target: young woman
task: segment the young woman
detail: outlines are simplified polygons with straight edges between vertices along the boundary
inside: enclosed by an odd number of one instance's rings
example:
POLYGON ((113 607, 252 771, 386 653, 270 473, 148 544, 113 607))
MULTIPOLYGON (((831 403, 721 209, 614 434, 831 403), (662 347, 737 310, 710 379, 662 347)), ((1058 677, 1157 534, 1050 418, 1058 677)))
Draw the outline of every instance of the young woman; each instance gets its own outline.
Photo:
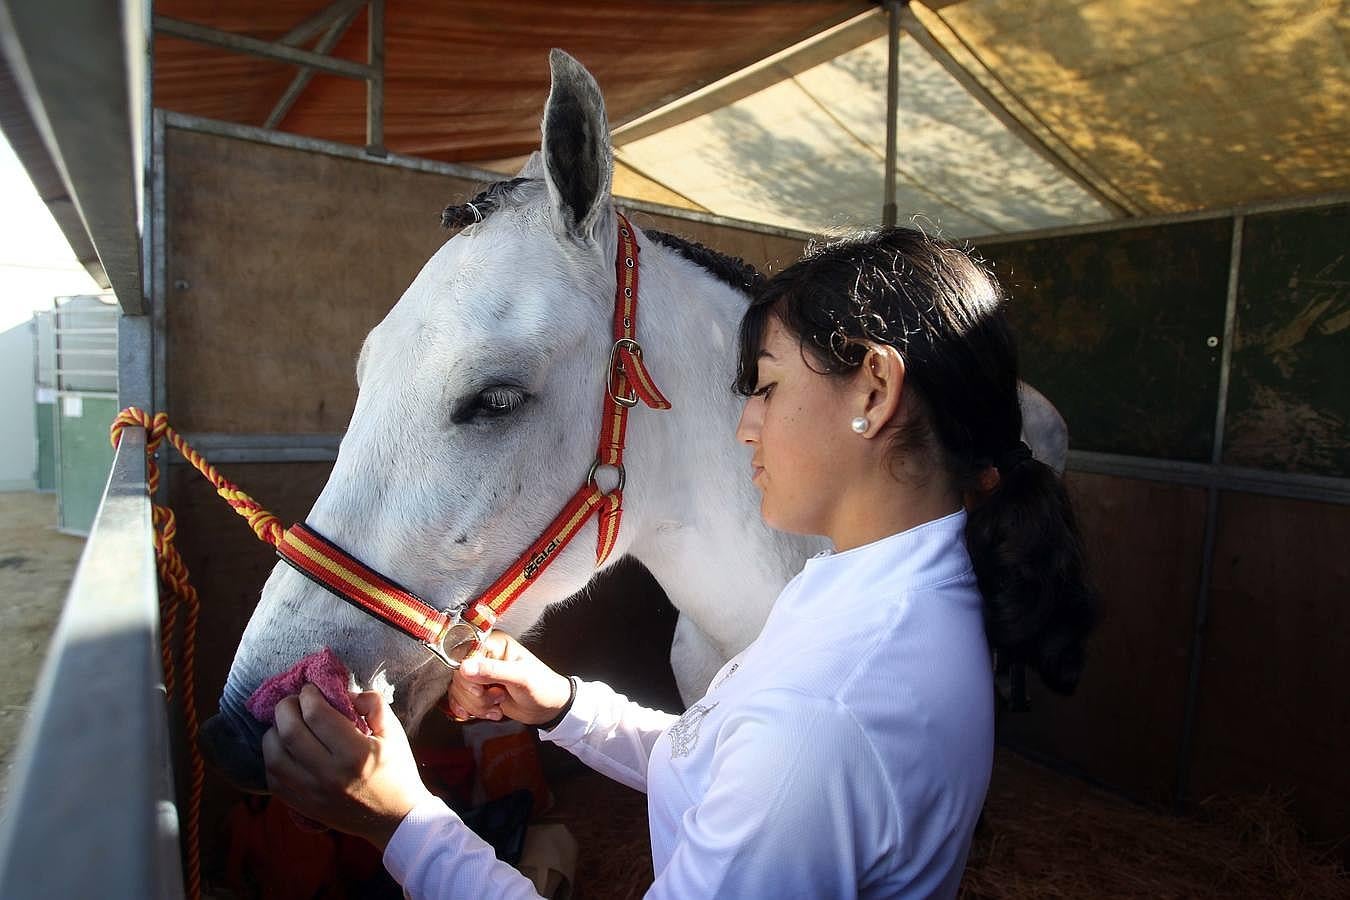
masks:
MULTIPOLYGON (((887 229, 818 249, 770 281, 742 321, 737 389, 748 397, 736 435, 747 447, 766 522, 784 531, 827 536, 835 549, 813 558, 781 592, 759 638, 718 673, 705 697, 679 717, 639 707, 606 686, 557 675, 509 637, 494 635, 484 656, 466 661, 449 690, 457 715, 524 721, 604 774, 648 793, 655 880, 648 896, 680 898, 955 896, 989 780, 993 749, 994 667, 1024 662, 1055 691, 1071 692, 1081 673, 1084 639, 1095 618, 1095 598, 1085 581, 1077 529, 1061 484, 1022 444, 1014 346, 995 280, 964 252, 911 229, 887 229)), ((263 742, 272 789, 297 810, 384 847, 386 865, 411 897, 533 897, 529 882, 503 863, 421 784, 402 730, 375 693, 356 700, 376 734, 367 739, 311 689, 277 707, 277 726, 263 742)))

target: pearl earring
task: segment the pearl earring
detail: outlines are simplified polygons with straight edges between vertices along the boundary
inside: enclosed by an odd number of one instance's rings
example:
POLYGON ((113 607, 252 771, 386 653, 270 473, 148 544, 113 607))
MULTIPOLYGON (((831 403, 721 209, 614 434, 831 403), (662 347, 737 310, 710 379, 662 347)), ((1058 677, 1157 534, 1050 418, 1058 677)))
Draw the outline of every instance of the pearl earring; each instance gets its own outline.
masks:
POLYGON ((854 432, 861 435, 865 433, 870 426, 870 422, 866 417, 855 417, 851 422, 851 427, 854 432))

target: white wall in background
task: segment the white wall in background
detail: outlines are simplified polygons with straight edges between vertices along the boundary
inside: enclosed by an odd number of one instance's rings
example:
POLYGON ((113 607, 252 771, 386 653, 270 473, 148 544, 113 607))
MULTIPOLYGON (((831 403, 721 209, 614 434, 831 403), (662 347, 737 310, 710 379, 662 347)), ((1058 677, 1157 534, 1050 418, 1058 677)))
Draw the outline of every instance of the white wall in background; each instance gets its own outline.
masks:
POLYGON ((34 366, 34 338, 31 320, 0 330, 0 491, 33 490, 36 486, 36 441, 34 366))

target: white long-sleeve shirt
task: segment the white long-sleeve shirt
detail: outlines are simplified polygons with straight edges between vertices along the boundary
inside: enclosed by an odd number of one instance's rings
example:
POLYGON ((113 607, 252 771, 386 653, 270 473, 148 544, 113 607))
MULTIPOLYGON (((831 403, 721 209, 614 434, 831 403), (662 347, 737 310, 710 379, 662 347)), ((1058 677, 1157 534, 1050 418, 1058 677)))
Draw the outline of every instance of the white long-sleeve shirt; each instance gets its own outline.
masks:
MULTIPOLYGON (((655 879, 649 898, 954 897, 989 781, 993 746, 993 687, 979 594, 964 543, 965 513, 958 512, 856 549, 813 557, 778 597, 760 636, 716 675, 706 696, 678 718, 636 705, 602 684, 581 682, 572 709, 556 729, 543 734, 606 775, 647 793, 655 879)), ((439 801, 428 801, 406 816, 384 853, 387 868, 413 898, 536 897, 529 881, 504 864, 439 801)))

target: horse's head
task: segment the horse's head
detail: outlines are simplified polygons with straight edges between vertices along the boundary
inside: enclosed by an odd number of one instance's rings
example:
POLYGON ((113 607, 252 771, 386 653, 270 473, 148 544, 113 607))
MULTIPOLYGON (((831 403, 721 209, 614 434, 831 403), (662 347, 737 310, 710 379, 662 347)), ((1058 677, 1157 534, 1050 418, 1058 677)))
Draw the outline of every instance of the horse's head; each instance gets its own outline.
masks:
MULTIPOLYGON (((497 186, 457 213, 474 221, 433 255, 388 315, 368 334, 357 364, 358 398, 329 480, 305 521, 314 530, 440 609, 458 608, 481 592, 534 540, 577 490, 595 454, 613 316, 615 217, 609 198, 612 160, 603 101, 594 79, 572 58, 556 50, 551 56, 552 88, 545 110, 542 147, 518 178, 497 186)), ((203 727, 201 740, 208 759, 240 787, 263 788, 259 724, 244 710, 245 701, 263 681, 326 646, 337 653, 360 686, 392 689, 395 710, 407 725, 415 724, 445 688, 450 673, 417 642, 327 592, 286 564, 279 562, 267 581, 234 659, 217 715, 203 727)), ((502 620, 508 632, 532 622, 544 604, 578 592, 596 572, 593 524, 531 584, 526 602, 502 620)))

